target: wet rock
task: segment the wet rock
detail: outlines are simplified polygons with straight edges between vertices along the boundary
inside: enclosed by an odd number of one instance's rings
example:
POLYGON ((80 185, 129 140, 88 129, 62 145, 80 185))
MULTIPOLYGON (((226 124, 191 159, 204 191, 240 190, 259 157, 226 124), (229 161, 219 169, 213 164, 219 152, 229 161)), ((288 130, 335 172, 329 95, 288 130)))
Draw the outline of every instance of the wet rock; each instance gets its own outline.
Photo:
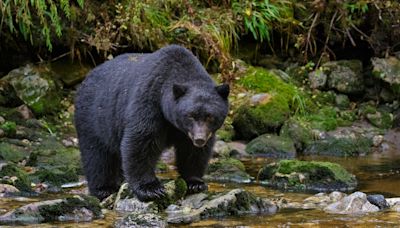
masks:
MULTIPOLYGON (((115 201, 113 207, 116 211, 131 212, 154 213, 159 211, 161 209, 166 208, 170 204, 174 203, 185 196, 187 189, 186 182, 181 178, 175 179, 177 180, 167 182, 164 186, 167 195, 163 198, 155 201, 143 202, 137 199, 130 191, 127 183, 124 183, 120 188, 118 192, 115 197, 115 201)), ((106 206, 110 204, 105 201, 110 201, 108 198, 101 203, 106 206)), ((115 196, 111 196, 110 195, 111 199, 115 196)))
POLYGON ((204 179, 210 181, 223 182, 246 183, 250 183, 252 179, 250 175, 245 172, 245 168, 242 162, 236 159, 232 158, 221 158, 210 162, 209 166, 207 170, 207 174, 204 177, 204 179))
POLYGON ((271 158, 294 158, 296 155, 296 150, 293 142, 290 138, 269 134, 266 134, 259 136, 248 143, 246 147, 246 152, 253 155, 259 155, 271 158))
POLYGON ((362 70, 362 65, 361 61, 357 60, 341 60, 339 61, 333 61, 325 63, 321 67, 328 76, 328 85, 329 89, 335 89, 340 92, 346 94, 354 94, 362 92, 364 89, 362 70))
POLYGON ((268 200, 260 198, 242 189, 235 189, 225 193, 221 193, 207 197, 206 199, 204 193, 197 194, 199 197, 195 195, 191 196, 183 201, 181 205, 172 205, 166 209, 168 223, 188 223, 211 217, 219 217, 231 215, 256 214, 272 214, 277 212, 277 206, 268 200), (188 202, 189 200, 193 200, 193 202, 188 202))
POLYGON ((2 196, 7 195, 14 193, 16 193, 20 192, 17 188, 11 185, 5 184, 0 184, 0 197, 4 197, 2 196))
POLYGON ((0 162, 0 183, 12 185, 14 186, 21 191, 31 191, 31 182, 26 172, 20 168, 16 165, 11 163, 8 163, 0 162))
POLYGON ((367 200, 372 204, 376 206, 380 209, 382 210, 390 207, 390 206, 383 195, 375 194, 373 195, 369 195, 367 196, 367 200))
POLYGON ((383 80, 391 85, 400 85, 400 61, 398 58, 394 57, 390 57, 388 58, 374 58, 372 59, 373 71, 374 76, 383 80))
POLYGON ((214 157, 216 155, 218 157, 229 157, 232 149, 226 142, 219 140, 217 141, 216 141, 213 148, 214 153, 214 157))
POLYGON ((347 196, 346 194, 341 192, 335 191, 334 191, 329 194, 325 193, 319 193, 305 199, 304 200, 301 204, 298 204, 301 206, 293 207, 293 204, 285 204, 286 208, 303 209, 322 209, 329 205, 330 204, 338 201, 347 196))
POLYGON ((144 228, 148 228, 157 227, 162 228, 167 227, 167 223, 164 218, 156 214, 150 213, 139 213, 135 212, 127 215, 122 219, 116 222, 115 221, 114 227, 121 228, 129 228, 133 227, 144 228))
POLYGON ((325 211, 329 213, 340 214, 361 214, 380 211, 378 207, 372 204, 367 200, 367 195, 364 193, 360 192, 356 192, 352 194, 345 197, 339 201, 331 204, 324 208, 324 212, 325 211))
POLYGON ((0 216, 0 224, 33 224, 45 222, 60 221, 86 222, 101 217, 102 215, 98 200, 94 197, 82 195, 82 196, 75 195, 75 196, 59 199, 37 202, 25 205, 0 216))
POLYGON ((327 76, 324 72, 320 70, 317 70, 312 72, 307 76, 309 76, 310 88, 315 89, 321 89, 325 88, 325 87, 327 83, 327 76))
POLYGON ((250 155, 245 151, 246 145, 244 142, 234 141, 230 142, 228 144, 232 149, 230 153, 230 157, 238 159, 250 157, 250 155))
POLYGON ((345 170, 344 168, 337 164, 328 162, 307 161, 289 160, 282 160, 276 163, 272 163, 267 165, 259 171, 258 179, 262 184, 284 190, 299 191, 315 191, 319 192, 338 191, 347 191, 352 190, 357 186, 357 182, 355 176, 345 170))
POLYGON ((7 76, 2 79, 10 83, 16 92, 17 96, 37 114, 43 114, 51 112, 55 110, 59 107, 60 102, 60 98, 58 94, 59 90, 57 85, 53 80, 54 74, 45 67, 36 67, 29 65, 16 69, 12 70, 7 76))

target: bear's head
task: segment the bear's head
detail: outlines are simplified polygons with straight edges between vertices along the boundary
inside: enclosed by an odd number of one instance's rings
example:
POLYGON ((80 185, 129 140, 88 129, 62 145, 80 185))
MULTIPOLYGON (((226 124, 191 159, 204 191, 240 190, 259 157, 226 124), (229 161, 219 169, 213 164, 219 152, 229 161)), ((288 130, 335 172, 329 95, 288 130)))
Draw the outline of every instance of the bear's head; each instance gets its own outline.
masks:
POLYGON ((222 125, 228 113, 229 105, 228 106, 229 85, 225 84, 217 86, 208 84, 203 86, 195 86, 179 84, 174 84, 172 87, 172 98, 174 101, 170 104, 167 119, 177 128, 186 134, 192 141, 196 147, 203 147, 213 135, 222 125))

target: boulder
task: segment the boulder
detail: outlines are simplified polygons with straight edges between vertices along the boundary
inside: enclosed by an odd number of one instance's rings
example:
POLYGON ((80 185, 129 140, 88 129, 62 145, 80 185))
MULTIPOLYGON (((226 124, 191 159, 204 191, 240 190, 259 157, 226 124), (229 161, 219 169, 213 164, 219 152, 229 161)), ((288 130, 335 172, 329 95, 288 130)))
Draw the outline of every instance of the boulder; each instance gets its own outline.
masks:
POLYGON ((40 115, 48 113, 55 111, 59 107, 60 101, 59 91, 59 87, 54 80, 55 76, 48 68, 44 66, 43 67, 37 66, 27 65, 17 69, 12 70, 9 74, 2 79, 9 83, 15 91, 18 98, 31 108, 34 113, 40 115))
POLYGON ((50 200, 32 203, 26 205, 15 209, 5 214, 0 216, 0 224, 18 224, 23 225, 59 221, 64 222, 68 221, 77 222, 86 222, 102 217, 102 214, 99 202, 96 198, 89 196, 82 195, 82 196, 75 195, 73 196, 61 199, 50 200))
POLYGON ((367 195, 364 193, 360 192, 356 192, 352 194, 345 197, 337 202, 331 204, 324 208, 324 211, 329 213, 340 214, 347 214, 354 215, 380 211, 378 207, 372 204, 367 200, 367 195))
POLYGON ((257 179, 263 184, 269 186, 284 190, 299 191, 315 191, 319 192, 340 191, 346 191, 353 190, 357 185, 357 181, 354 175, 345 170, 343 167, 335 163, 311 161, 287 160, 281 160, 281 161, 267 165, 259 171, 259 175, 257 179))
POLYGON ((264 134, 259 136, 248 143, 246 147, 246 152, 253 155, 258 155, 267 157, 272 158, 278 158, 282 159, 293 158, 296 156, 296 150, 293 142, 289 137, 285 137, 269 134, 264 134))
POLYGON ((383 58, 372 58, 373 71, 373 75, 390 84, 391 85, 400 85, 400 59, 397 58, 392 56, 393 57, 383 58))
POLYGON ((321 67, 328 76, 328 89, 335 89, 340 92, 346 94, 356 94, 361 93, 364 89, 362 69, 362 62, 358 60, 342 60, 338 61, 333 61, 325 63, 321 67))
POLYGON ((208 167, 206 175, 204 177, 205 180, 211 181, 222 182, 245 183, 250 183, 252 179, 250 175, 245 172, 245 167, 242 162, 236 159, 232 158, 220 158, 215 160, 211 161, 208 167))
POLYGON ((275 204, 268 200, 260 198, 242 189, 234 189, 228 192, 215 194, 207 197, 207 195, 203 193, 192 195, 188 197, 179 204, 175 205, 171 205, 166 209, 168 223, 188 223, 198 221, 202 219, 213 217, 219 217, 232 215, 255 214, 271 214, 276 213, 278 209, 275 204))

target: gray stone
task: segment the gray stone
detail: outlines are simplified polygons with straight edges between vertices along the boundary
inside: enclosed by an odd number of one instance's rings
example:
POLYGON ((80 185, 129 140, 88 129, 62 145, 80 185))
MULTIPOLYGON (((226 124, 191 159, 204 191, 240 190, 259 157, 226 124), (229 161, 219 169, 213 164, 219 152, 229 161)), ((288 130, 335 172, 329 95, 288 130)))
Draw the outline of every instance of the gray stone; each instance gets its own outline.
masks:
POLYGON ((372 61, 373 69, 373 73, 376 77, 381 79, 391 85, 400 85, 400 61, 398 58, 394 57, 391 57, 387 58, 373 58, 372 61))
POLYGON ((213 148, 214 154, 218 156, 219 157, 229 157, 231 150, 231 148, 226 142, 219 140, 217 141, 216 141, 213 148))
POLYGON ((326 63, 321 66, 324 72, 328 74, 328 85, 329 89, 335 89, 341 93, 350 94, 361 93, 364 89, 362 70, 362 65, 361 61, 357 60, 341 60, 339 61, 332 61, 326 63))
POLYGON ((203 194, 202 196, 190 198, 195 202, 190 203, 187 198, 184 205, 176 205, 166 210, 168 215, 167 220, 170 223, 186 223, 198 221, 201 219, 212 217, 218 217, 231 215, 254 214, 275 214, 278 208, 274 203, 265 199, 262 199, 242 189, 235 189, 226 193, 222 193, 211 196, 210 199, 206 199, 203 194), (191 205, 196 205, 196 207, 192 209, 191 205))
POLYGON ((207 170, 207 174, 204 177, 205 180, 211 181, 222 182, 245 183, 250 183, 253 178, 245 172, 245 168, 242 162, 236 159, 232 158, 221 158, 210 162, 209 166, 207 170))
POLYGON ((373 195, 369 195, 367 196, 367 200, 372 204, 378 207, 382 210, 390 207, 390 206, 387 201, 386 201, 384 196, 379 194, 375 194, 373 195))
POLYGON ((345 197, 339 201, 331 204, 324 208, 324 212, 325 211, 329 213, 340 214, 361 214, 380 211, 378 207, 372 204, 367 200, 367 195, 364 193, 360 192, 356 192, 352 194, 345 197))
POLYGON ((143 228, 154 228, 152 227, 162 228, 167 227, 167 222, 160 216, 156 214, 149 213, 145 213, 135 212, 128 215, 127 215, 122 219, 116 222, 115 221, 114 227, 121 228, 130 228, 134 227, 143 228))
POLYGON ((314 71, 309 74, 309 78, 310 86, 312 89, 322 89, 326 86, 327 80, 327 76, 324 72, 320 70, 315 70, 317 71, 314 71))
POLYGON ((102 217, 101 209, 98 200, 89 196, 81 196, 75 195, 75 196, 59 199, 31 203, 11 211, 5 214, 0 216, 0 224, 31 224, 55 221, 62 221, 85 222, 102 217))

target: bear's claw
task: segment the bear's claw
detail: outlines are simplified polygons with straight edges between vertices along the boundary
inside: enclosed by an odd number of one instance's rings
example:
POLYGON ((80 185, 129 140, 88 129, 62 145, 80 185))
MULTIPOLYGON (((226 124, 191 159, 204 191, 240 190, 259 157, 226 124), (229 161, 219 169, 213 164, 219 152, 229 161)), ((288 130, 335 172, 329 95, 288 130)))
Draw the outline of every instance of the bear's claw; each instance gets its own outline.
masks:
POLYGON ((140 186, 133 191, 137 198, 141 201, 149 201, 158 199, 163 198, 166 194, 164 187, 157 181, 158 182, 153 182, 146 184, 140 186))
POLYGON ((188 187, 187 192, 188 194, 192 194, 201 192, 209 190, 208 189, 208 187, 206 183, 203 182, 205 181, 199 180, 187 180, 186 182, 188 187))

